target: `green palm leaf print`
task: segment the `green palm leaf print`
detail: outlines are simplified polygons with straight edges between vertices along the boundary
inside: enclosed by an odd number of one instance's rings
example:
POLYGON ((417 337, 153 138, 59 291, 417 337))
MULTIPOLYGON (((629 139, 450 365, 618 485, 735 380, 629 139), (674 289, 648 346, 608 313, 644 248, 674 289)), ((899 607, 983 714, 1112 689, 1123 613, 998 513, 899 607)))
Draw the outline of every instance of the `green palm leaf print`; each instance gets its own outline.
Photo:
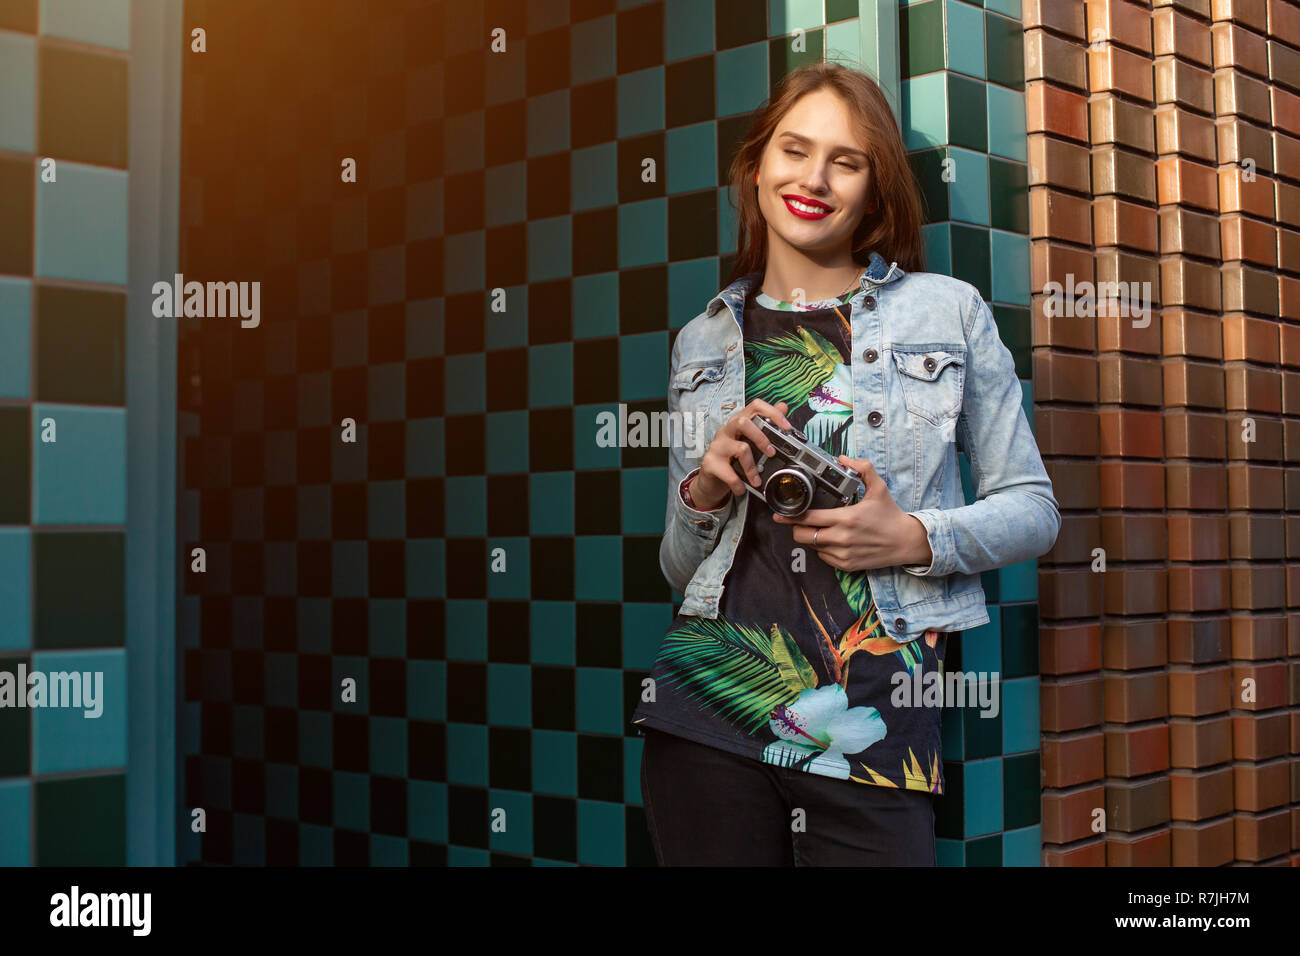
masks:
POLYGON ((722 619, 699 618, 667 632, 660 657, 670 675, 664 679, 674 681, 684 693, 751 734, 767 724, 770 714, 778 706, 791 704, 805 688, 817 686, 817 676, 795 641, 774 623, 770 637, 760 629, 722 619))
POLYGON ((838 364, 843 364, 842 356, 832 343, 815 331, 798 326, 795 333, 783 333, 763 341, 747 342, 745 346, 747 401, 759 396, 772 404, 785 401, 791 413, 807 403, 809 393, 832 377, 838 364))

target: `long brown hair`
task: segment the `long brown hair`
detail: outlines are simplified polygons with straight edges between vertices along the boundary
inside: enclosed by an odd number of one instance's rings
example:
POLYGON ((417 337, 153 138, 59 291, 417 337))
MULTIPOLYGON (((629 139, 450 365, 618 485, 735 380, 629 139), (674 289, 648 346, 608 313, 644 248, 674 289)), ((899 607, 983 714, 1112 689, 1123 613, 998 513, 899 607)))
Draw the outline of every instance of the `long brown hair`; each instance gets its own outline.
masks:
POLYGON ((834 63, 820 62, 798 68, 785 76, 755 119, 732 160, 728 175, 732 194, 738 201, 738 255, 728 284, 743 275, 765 269, 767 254, 767 223, 761 214, 754 182, 764 149, 785 114, 805 95, 827 87, 839 95, 847 105, 860 140, 867 153, 872 187, 878 202, 877 212, 866 213, 852 237, 851 253, 854 260, 865 267, 871 251, 878 251, 887 263, 895 261, 906 271, 924 271, 924 249, 921 230, 923 215, 920 193, 893 112, 878 85, 863 72, 834 63))

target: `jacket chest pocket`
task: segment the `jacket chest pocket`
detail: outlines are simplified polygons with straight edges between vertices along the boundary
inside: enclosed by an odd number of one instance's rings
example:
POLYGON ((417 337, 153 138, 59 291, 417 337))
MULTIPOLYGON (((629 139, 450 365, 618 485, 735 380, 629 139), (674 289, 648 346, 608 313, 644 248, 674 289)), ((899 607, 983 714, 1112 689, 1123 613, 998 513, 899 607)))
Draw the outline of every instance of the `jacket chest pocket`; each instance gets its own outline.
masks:
POLYGON ((681 366, 677 369, 672 382, 672 387, 681 391, 696 391, 702 384, 719 382, 723 378, 724 372, 724 362, 721 358, 715 361, 696 362, 681 366))
POLYGON ((958 416, 962 406, 966 352, 963 346, 936 346, 925 348, 893 346, 893 356, 898 371, 905 406, 909 412, 935 425, 941 425, 958 416))

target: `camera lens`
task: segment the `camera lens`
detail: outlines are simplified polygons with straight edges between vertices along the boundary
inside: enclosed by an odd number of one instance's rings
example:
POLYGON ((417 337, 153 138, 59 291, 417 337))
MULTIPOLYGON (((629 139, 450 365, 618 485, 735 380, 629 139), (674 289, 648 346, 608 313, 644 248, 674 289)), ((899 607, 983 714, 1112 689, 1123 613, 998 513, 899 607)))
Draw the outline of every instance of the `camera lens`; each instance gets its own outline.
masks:
POLYGON ((799 515, 806 510, 811 502, 813 489, 806 476, 794 469, 781 469, 771 476, 764 489, 767 503, 774 512, 787 516, 799 515))

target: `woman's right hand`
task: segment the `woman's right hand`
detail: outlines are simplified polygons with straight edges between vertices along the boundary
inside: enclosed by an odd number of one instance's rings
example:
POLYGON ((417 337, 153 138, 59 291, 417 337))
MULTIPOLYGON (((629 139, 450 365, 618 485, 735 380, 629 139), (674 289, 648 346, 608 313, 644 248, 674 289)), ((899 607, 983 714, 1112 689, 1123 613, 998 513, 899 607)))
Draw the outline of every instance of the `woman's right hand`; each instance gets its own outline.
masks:
POLYGON ((787 403, 779 402, 774 406, 756 398, 719 428, 702 459, 699 474, 692 480, 690 488, 691 497, 699 510, 715 510, 723 505, 727 491, 736 496, 743 496, 746 492, 743 482, 733 467, 733 460, 739 462, 752 484, 757 487, 760 481, 751 445, 739 436, 745 435, 768 456, 776 452, 752 418, 761 413, 785 430, 793 427, 786 417, 787 403))

